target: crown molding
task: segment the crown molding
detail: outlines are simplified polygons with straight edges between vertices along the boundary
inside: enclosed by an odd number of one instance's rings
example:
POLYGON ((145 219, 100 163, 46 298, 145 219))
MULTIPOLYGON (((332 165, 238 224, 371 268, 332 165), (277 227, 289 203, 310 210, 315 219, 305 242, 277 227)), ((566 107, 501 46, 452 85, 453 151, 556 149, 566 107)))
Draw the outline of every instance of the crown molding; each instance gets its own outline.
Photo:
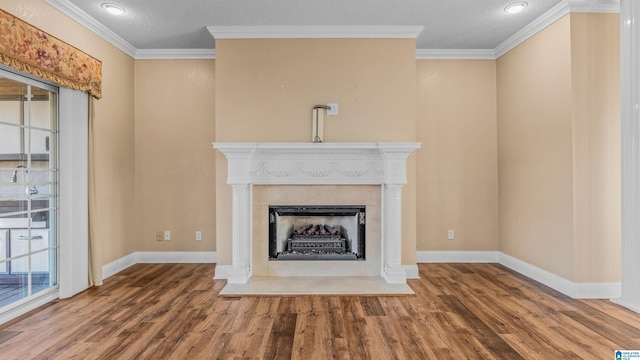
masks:
POLYGON ((570 0, 570 11, 580 13, 616 13, 620 12, 620 0, 570 0))
MULTIPOLYGON (((211 26, 206 27, 215 39, 280 38, 415 38, 423 31, 423 26, 211 26)), ((583 13, 616 13, 620 11, 620 0, 564 0, 500 44, 494 49, 416 49, 416 59, 482 59, 489 60, 496 59, 570 12, 583 13)), ((51 6, 87 28, 134 59, 215 59, 215 49, 138 49, 67 0, 44 0, 51 6)))
POLYGON ((416 49, 416 59, 420 60, 431 59, 453 59, 457 60, 472 59, 496 60, 495 51, 492 49, 416 49))
POLYGON ((154 59, 215 59, 215 49, 139 49, 141 50, 136 50, 134 58, 137 60, 154 59))
POLYGON ((496 59, 500 57, 523 42, 564 16, 568 14, 570 10, 569 2, 568 0, 564 0, 530 23, 522 29, 497 46, 495 50, 496 59))
POLYGON ((564 16, 572 12, 581 13, 615 13, 620 11, 620 0, 564 0, 536 19, 515 34, 510 37, 494 49, 494 50, 497 59, 518 45, 564 16))
POLYGON ((358 38, 416 38, 424 28, 423 26, 208 26, 207 28, 212 35, 216 40, 223 39, 254 39, 277 38, 358 38))
POLYGON ((67 16, 84 26, 131 57, 135 57, 137 49, 132 45, 83 11, 73 4, 66 0, 44 0, 50 5, 67 16))

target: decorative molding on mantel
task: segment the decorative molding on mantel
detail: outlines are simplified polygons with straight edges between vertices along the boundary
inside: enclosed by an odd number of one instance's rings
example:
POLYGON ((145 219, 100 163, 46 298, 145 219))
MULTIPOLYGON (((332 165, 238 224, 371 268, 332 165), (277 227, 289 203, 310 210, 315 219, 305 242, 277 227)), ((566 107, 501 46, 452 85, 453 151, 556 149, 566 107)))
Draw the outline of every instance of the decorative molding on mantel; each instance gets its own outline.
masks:
POLYGON ((207 28, 211 34, 216 40, 225 39, 274 39, 313 38, 415 38, 423 31, 424 26, 208 26, 207 28))
POLYGON ((224 154, 229 160, 228 184, 307 184, 323 185, 332 184, 336 185, 369 184, 406 184, 406 157, 420 147, 420 143, 255 143, 225 143, 217 142, 212 145, 224 154))
MULTIPOLYGON (((252 263, 251 214, 252 204, 251 187, 255 184, 280 185, 381 185, 382 189, 381 222, 382 233, 380 242, 381 276, 388 283, 406 283, 407 273, 401 262, 401 186, 406 183, 406 160, 411 153, 420 147, 421 143, 412 142, 364 143, 241 143, 216 142, 212 145, 225 155, 228 161, 228 177, 227 182, 232 188, 232 263, 230 268, 219 268, 227 274, 228 283, 247 283, 252 276, 252 263)), ((216 279, 222 275, 216 271, 216 279)))

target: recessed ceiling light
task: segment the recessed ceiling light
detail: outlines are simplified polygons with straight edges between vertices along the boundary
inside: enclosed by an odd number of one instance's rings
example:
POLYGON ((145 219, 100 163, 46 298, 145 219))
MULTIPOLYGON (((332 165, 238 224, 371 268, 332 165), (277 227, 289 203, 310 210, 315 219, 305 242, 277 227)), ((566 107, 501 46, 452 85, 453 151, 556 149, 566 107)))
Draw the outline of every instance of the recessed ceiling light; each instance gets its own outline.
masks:
POLYGON ((111 14, 116 15, 121 15, 125 13, 125 9, 122 7, 118 5, 111 3, 103 3, 102 2, 101 7, 111 14))
POLYGON ((518 2, 509 5, 505 7, 504 11, 510 14, 515 14, 520 12, 526 8, 528 4, 525 2, 518 2))

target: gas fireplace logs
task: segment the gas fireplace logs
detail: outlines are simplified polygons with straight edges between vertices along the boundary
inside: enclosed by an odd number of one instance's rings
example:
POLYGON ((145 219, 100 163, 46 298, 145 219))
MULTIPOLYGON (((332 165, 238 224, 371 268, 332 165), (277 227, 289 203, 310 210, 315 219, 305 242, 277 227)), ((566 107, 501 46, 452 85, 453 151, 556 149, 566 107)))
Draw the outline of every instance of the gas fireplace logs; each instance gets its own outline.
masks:
POLYGON ((320 257, 327 260, 355 260, 357 257, 348 250, 347 242, 337 227, 324 224, 306 224, 295 229, 286 243, 286 250, 278 255, 278 259, 301 260, 320 257))

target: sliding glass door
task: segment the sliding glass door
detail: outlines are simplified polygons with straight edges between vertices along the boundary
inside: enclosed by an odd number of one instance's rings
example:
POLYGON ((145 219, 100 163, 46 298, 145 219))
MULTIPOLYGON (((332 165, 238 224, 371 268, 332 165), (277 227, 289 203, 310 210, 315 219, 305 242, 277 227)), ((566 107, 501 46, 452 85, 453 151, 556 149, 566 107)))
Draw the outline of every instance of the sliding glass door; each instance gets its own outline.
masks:
POLYGON ((38 294, 54 290, 58 283, 58 235, 57 226, 58 208, 57 204, 58 174, 58 89, 54 87, 0 69, 0 311, 17 306, 38 294))

